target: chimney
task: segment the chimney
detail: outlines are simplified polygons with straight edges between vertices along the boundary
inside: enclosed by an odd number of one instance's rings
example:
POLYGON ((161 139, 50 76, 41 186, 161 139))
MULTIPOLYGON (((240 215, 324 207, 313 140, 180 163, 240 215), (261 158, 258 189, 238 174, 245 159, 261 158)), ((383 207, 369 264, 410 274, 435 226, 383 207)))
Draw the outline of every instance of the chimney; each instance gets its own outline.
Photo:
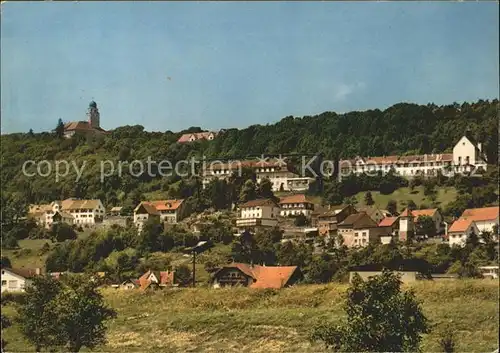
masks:
POLYGON ((482 144, 480 143, 478 143, 477 147, 480 152, 482 152, 482 144))
POLYGON ((41 275, 41 268, 36 268, 35 271, 36 275, 41 275))

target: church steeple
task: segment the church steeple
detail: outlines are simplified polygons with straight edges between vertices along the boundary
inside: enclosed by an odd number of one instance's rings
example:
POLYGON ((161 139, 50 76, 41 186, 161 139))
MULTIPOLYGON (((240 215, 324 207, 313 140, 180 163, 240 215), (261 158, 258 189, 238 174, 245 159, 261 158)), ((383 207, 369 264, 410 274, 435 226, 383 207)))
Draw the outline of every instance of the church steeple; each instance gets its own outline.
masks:
POLYGON ((89 125, 93 128, 100 128, 100 115, 95 101, 90 101, 89 106, 87 114, 89 125))

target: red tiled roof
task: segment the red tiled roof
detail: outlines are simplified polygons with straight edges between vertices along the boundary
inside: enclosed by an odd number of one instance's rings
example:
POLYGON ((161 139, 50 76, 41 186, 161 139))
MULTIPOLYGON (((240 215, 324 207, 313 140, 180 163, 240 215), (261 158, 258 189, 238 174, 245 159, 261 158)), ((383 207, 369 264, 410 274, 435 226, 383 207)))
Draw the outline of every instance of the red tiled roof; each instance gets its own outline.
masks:
POLYGON ((485 221, 497 219, 499 217, 499 213, 500 207, 498 206, 495 206, 491 207, 479 208, 471 209, 467 209, 463 212, 461 217, 466 217, 475 221, 485 221))
POLYGON ((151 215, 159 215, 159 213, 155 207, 147 202, 143 201, 145 202, 141 202, 134 210, 134 212, 137 212, 142 206, 146 212, 151 215))
POLYGON ((459 232, 465 232, 469 227, 473 221, 472 219, 462 217, 458 219, 450 226, 449 230, 448 228, 448 233, 459 232))
POLYGON ((231 161, 227 163, 213 163, 207 162, 207 170, 237 170, 241 167, 242 168, 254 168, 279 167, 283 168, 287 167, 284 164, 274 160, 266 161, 261 161, 257 160, 243 160, 239 161, 237 160, 231 161))
POLYGON ((433 209, 426 209, 414 210, 413 209, 412 214, 416 219, 420 216, 426 216, 433 217, 434 215, 438 210, 437 208, 433 209))
POLYGON ((299 268, 296 266, 264 266, 256 265, 252 266, 248 264, 240 263, 233 263, 222 267, 225 268, 237 268, 245 274, 254 280, 250 287, 251 288, 276 288, 276 289, 284 287, 289 281, 294 272, 299 268))
POLYGON ((380 227, 388 227, 393 225, 398 219, 398 217, 387 217, 383 219, 382 220, 378 225, 380 227))
POLYGON ((451 162, 453 159, 453 155, 448 153, 444 154, 429 154, 419 155, 397 156, 396 155, 379 157, 357 157, 353 159, 348 159, 342 160, 341 159, 339 163, 341 167, 345 167, 354 166, 358 164, 362 165, 366 164, 379 165, 388 165, 409 163, 430 162, 451 162))
POLYGON ((88 121, 73 121, 64 124, 64 131, 94 131, 107 132, 103 129, 99 127, 95 128, 91 127, 91 126, 88 121))
POLYGON ((149 279, 150 275, 153 273, 155 277, 159 280, 158 285, 173 285, 174 283, 174 271, 152 271, 150 270, 145 273, 138 279, 136 283, 140 285, 141 289, 145 289, 149 287, 153 282, 149 279))
POLYGON ((255 199, 257 200, 252 200, 240 205, 239 207, 242 208, 252 207, 263 206, 277 206, 276 202, 270 199, 255 199))
POLYGON ((311 203, 304 194, 295 194, 297 195, 292 195, 281 198, 280 202, 278 203, 282 204, 286 204, 303 203, 311 203))
POLYGON ((407 208, 401 213, 400 217, 413 217, 413 215, 412 211, 411 211, 407 208))
POLYGON ((178 209, 184 200, 182 199, 173 199, 171 200, 164 200, 146 201, 144 201, 156 208, 156 210, 160 211, 169 210, 174 210, 178 209))

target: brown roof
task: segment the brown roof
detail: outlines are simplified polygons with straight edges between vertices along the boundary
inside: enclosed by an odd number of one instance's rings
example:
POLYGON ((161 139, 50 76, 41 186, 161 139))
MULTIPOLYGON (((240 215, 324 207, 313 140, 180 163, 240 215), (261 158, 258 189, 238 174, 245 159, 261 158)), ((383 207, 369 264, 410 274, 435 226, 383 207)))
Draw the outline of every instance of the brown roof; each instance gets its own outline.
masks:
POLYGON ((147 213, 151 215, 159 215, 159 213, 157 209, 152 205, 147 202, 143 201, 134 209, 134 212, 136 212, 142 207, 146 212, 147 213))
POLYGON ((342 211, 346 208, 352 206, 350 205, 333 205, 335 206, 330 206, 328 210, 322 214, 319 215, 319 218, 325 217, 334 216, 341 212, 342 211))
POLYGON ((372 220, 370 216, 364 212, 359 212, 361 213, 356 213, 349 216, 342 222, 339 225, 339 227, 350 227, 355 229, 372 228, 377 227, 377 223, 376 222, 372 220))
POLYGON ((261 206, 277 206, 276 202, 271 199, 255 199, 257 200, 252 200, 240 205, 239 207, 242 208, 254 207, 261 206))
POLYGON ((295 194, 297 195, 292 195, 281 198, 280 202, 278 203, 282 204, 286 204, 303 203, 311 203, 304 194, 295 194))
POLYGON ((374 157, 357 157, 353 159, 340 160, 339 164, 342 167, 347 167, 349 166, 369 164, 374 165, 388 165, 409 163, 430 162, 451 162, 453 159, 453 154, 430 154, 418 155, 398 156, 394 155, 390 156, 374 157))
POLYGON ((38 271, 36 269, 32 269, 18 268, 17 269, 11 268, 3 268, 3 270, 6 270, 11 272, 15 274, 24 278, 31 278, 37 275, 36 271, 38 271))
POLYGON ((215 132, 201 132, 197 133, 188 133, 184 134, 179 138, 177 142, 179 143, 190 142, 190 138, 193 136, 195 139, 196 140, 204 139, 208 139, 210 135, 213 135, 214 137, 218 134, 215 132))
POLYGON ((86 209, 94 209, 100 204, 100 200, 95 199, 93 200, 88 200, 70 199, 66 199, 61 202, 61 209, 64 210, 86 209))
POLYGON ((103 129, 99 127, 95 128, 91 127, 91 126, 88 121, 73 121, 64 124, 64 131, 92 131, 107 132, 103 129))
POLYGON ((462 213, 462 217, 466 217, 475 221, 485 221, 497 219, 499 216, 499 210, 500 210, 499 206, 495 206, 491 207, 488 207, 471 209, 467 209, 462 213))
POLYGON ((377 225, 380 227, 385 227, 392 226, 398 219, 398 217, 386 217, 377 225))
POLYGON ((225 268, 237 268, 245 274, 254 280, 250 287, 251 288, 281 288, 287 285, 294 272, 298 270, 298 266, 268 266, 252 265, 241 263, 233 263, 223 267, 213 275, 215 275, 225 268))
POLYGON ((256 159, 254 160, 244 160, 240 161, 236 160, 225 163, 213 163, 207 162, 206 165, 207 165, 206 170, 237 170, 241 167, 242 168, 251 168, 274 167, 280 167, 286 169, 287 166, 283 163, 281 163, 276 160, 262 161, 256 159))

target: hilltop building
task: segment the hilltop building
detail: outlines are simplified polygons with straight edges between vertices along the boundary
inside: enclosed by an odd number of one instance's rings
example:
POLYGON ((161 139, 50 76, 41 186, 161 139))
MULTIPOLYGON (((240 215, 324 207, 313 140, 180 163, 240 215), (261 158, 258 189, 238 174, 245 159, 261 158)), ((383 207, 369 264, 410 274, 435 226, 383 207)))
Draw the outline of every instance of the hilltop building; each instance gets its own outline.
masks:
POLYGON ((69 122, 64 125, 64 138, 70 138, 77 134, 89 135, 90 134, 106 134, 106 131, 100 127, 100 114, 97 105, 95 101, 91 101, 88 108, 87 115, 87 121, 75 121, 69 122))
POLYGON ((417 176, 435 176, 439 170, 445 175, 452 175, 456 173, 471 172, 475 170, 486 170, 487 166, 486 159, 480 143, 476 143, 474 139, 467 133, 457 143, 453 149, 453 153, 398 156, 368 157, 357 157, 353 159, 339 161, 339 180, 350 174, 377 173, 387 174, 391 170, 397 175, 409 178, 417 176))
POLYGON ((207 132, 188 133, 184 134, 179 138, 177 142, 180 143, 189 143, 200 140, 206 140, 211 141, 215 139, 221 132, 222 131, 205 131, 207 132))
POLYGON ((249 201, 239 206, 240 210, 240 216, 236 221, 236 226, 240 232, 247 230, 254 230, 258 228, 272 228, 278 226, 278 217, 280 210, 279 205, 274 200, 268 199, 259 199, 255 200, 249 201))

